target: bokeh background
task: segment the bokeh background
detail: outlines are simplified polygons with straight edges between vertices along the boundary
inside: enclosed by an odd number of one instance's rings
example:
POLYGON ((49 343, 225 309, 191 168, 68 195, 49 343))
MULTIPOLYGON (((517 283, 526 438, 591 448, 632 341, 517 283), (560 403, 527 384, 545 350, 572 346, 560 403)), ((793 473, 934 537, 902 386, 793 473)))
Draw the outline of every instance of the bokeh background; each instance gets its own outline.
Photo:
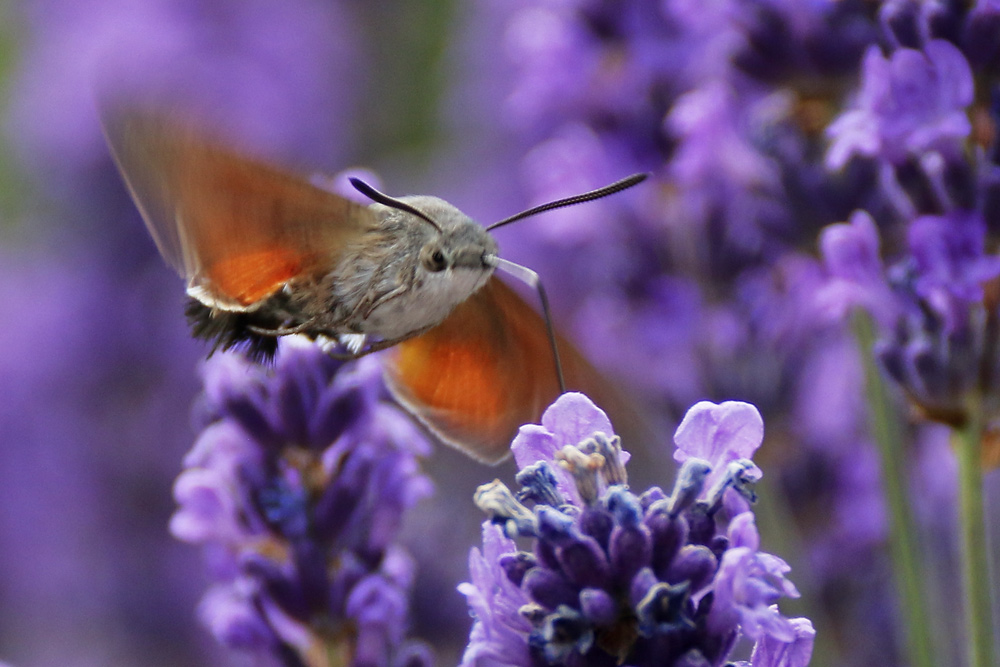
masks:
MULTIPOLYGON (((363 166, 377 173, 389 194, 435 193, 485 223, 546 200, 592 189, 639 170, 652 173, 651 181, 623 195, 520 223, 497 233, 504 255, 540 271, 561 327, 642 407, 658 437, 635 445, 650 464, 635 472, 642 483, 671 483, 670 433, 685 409, 701 398, 750 400, 762 410, 767 428, 759 514, 765 548, 788 559, 803 597, 782 607, 788 615, 809 615, 818 629, 815 665, 901 664, 877 461, 866 432, 860 368, 851 337, 814 306, 824 277, 815 245, 819 230, 862 206, 883 213, 872 164, 858 158, 839 171, 826 166, 827 128, 858 88, 862 55, 871 44, 888 44, 885 7, 908 3, 763 1, 405 0, 13 0, 0 5, 0 438, 0 660, 18 666, 265 664, 218 648, 193 613, 206 581, 199 552, 168 535, 172 485, 194 436, 190 416, 205 350, 185 330, 182 283, 160 259, 109 158, 97 119, 94 95, 145 92, 194 105, 254 150, 309 173, 363 166)), ((512 471, 486 469, 440 447, 426 464, 438 494, 410 516, 407 541, 419 564, 413 633, 434 645, 441 665, 456 663, 471 622, 458 592, 482 517, 470 502, 475 486, 512 471)), ((942 428, 914 428, 908 467, 928 557, 941 645, 956 650, 953 463, 942 428)), ((989 501, 995 507, 1000 489, 994 474, 986 479, 989 501)))

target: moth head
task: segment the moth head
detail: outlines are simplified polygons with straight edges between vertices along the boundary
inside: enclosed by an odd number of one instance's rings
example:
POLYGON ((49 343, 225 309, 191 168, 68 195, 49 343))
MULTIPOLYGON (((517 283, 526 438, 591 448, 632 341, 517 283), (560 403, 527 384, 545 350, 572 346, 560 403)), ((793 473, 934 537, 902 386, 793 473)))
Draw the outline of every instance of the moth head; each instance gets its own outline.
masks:
POLYGON ((467 270, 485 273, 484 279, 493 272, 494 264, 493 259, 498 251, 496 242, 487 231, 458 209, 440 198, 428 196, 411 196, 397 199, 381 193, 359 179, 351 179, 352 185, 375 202, 397 210, 403 214, 412 216, 417 225, 425 225, 419 238, 426 239, 419 251, 419 268, 429 274, 449 275, 452 271, 467 270))

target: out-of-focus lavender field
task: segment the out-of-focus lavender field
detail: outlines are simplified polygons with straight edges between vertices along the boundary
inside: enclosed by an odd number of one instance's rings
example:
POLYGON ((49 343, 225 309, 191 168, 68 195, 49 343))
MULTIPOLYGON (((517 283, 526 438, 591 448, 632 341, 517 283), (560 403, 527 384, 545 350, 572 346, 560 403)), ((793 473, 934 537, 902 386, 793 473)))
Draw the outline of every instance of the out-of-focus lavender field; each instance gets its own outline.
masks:
MULTIPOLYGON (((819 666, 908 665, 904 602, 898 598, 882 470, 891 465, 912 513, 937 664, 959 664, 965 647, 958 540, 958 466, 948 433, 976 419, 995 440, 998 300, 1000 9, 995 2, 816 0, 484 0, 427 2, 334 0, 19 0, 0 6, 0 408, 0 660, 13 666, 349 664, 469 664, 606 664, 608 639, 564 641, 550 632, 554 617, 601 625, 605 592, 571 613, 555 607, 503 628, 498 604, 538 603, 510 592, 493 559, 509 545, 472 501, 476 488, 498 477, 514 486, 513 461, 491 470, 424 438, 383 396, 376 361, 341 366, 292 345, 271 377, 225 355, 204 363, 207 347, 191 339, 183 314, 184 284, 160 258, 108 154, 97 117, 97 99, 141 97, 194 108, 247 148, 310 175, 366 167, 389 194, 437 194, 485 224, 535 205, 648 171, 650 180, 622 194, 526 220, 496 232, 503 256, 539 271, 558 325, 633 403, 653 437, 621 444, 632 453, 629 488, 604 498, 617 531, 653 525, 656 500, 678 504, 691 453, 675 428, 698 401, 744 401, 757 407, 764 423, 754 514, 715 534, 691 515, 690 552, 713 544, 715 614, 699 612, 697 644, 707 666, 747 659, 755 641, 754 667, 805 665, 809 655, 767 653, 802 639, 807 618, 816 632, 811 664, 819 666), (245 429, 254 410, 273 421, 252 447, 284 439, 325 452, 335 432, 362 441, 358 477, 328 482, 376 505, 374 538, 362 510, 325 513, 336 549, 348 544, 358 576, 379 577, 367 603, 342 591, 350 629, 372 643, 337 659, 306 652, 291 639, 315 609, 279 586, 339 585, 343 572, 291 577, 269 570, 271 552, 255 543, 256 560, 232 556, 258 533, 225 534, 200 503, 225 497, 194 470, 241 470, 225 481, 227 492, 253 494, 261 525, 279 525, 290 552, 302 553, 283 485, 240 468, 253 453, 226 429, 245 429), (760 565, 784 615, 744 600, 738 630, 750 641, 727 653, 737 622, 721 616, 726 555, 740 548, 785 559, 792 571, 760 565), (874 354, 901 428, 897 458, 887 463, 875 447, 860 350, 874 354), (872 312, 876 337, 859 345, 849 322, 856 307, 872 312), (281 402, 290 391, 312 420, 306 432, 281 402), (239 588, 250 572, 272 586, 258 598, 239 588), (504 594, 475 601, 485 585, 504 594)), ((642 665, 673 653, 649 638, 684 625, 643 616, 675 575, 665 567, 627 604, 633 629, 650 647, 620 654, 642 665)), ((542 534, 546 513, 535 507, 536 553, 564 548, 578 526, 542 534)), ((987 524, 996 530, 1000 484, 989 468, 983 479, 987 524)), ((736 518, 749 508, 735 481, 715 498, 736 518)), ((553 411, 547 437, 563 438, 569 407, 553 411)), ((573 485, 560 477, 559 489, 583 508, 573 485)), ((692 609, 705 597, 669 591, 692 609)), ((634 571, 612 556, 611 578, 634 571)), ((740 411, 740 429, 758 423, 740 411)))

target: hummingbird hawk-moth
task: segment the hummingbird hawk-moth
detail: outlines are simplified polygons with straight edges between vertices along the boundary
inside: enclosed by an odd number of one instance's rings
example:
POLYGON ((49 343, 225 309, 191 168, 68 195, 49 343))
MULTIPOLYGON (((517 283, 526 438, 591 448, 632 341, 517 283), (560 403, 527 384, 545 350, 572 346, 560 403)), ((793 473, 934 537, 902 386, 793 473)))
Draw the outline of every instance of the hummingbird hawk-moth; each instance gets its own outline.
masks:
POLYGON ((393 396, 442 440, 483 462, 496 463, 507 457, 510 442, 519 425, 537 420, 545 406, 569 386, 600 395, 602 381, 580 354, 552 332, 545 295, 533 271, 501 259, 490 229, 546 210, 606 196, 644 180, 642 173, 595 191, 539 206, 484 228, 446 201, 430 196, 389 197, 360 181, 351 182, 374 202, 367 207, 314 185, 310 181, 210 139, 188 124, 150 112, 104 114, 105 134, 118 167, 162 256, 187 282, 187 313, 195 335, 210 341, 214 349, 244 348, 251 357, 265 361, 275 353, 279 336, 298 333, 337 346, 348 357, 385 349, 384 374, 393 396), (539 289, 545 320, 493 274, 498 267, 521 274, 539 289))

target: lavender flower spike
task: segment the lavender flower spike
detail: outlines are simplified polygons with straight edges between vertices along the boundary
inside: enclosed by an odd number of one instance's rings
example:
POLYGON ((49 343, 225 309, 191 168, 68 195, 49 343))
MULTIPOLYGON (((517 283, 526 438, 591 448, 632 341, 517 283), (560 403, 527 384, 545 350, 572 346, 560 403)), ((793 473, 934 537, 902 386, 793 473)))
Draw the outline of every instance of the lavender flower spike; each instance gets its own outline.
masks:
POLYGON ((200 603, 201 618, 221 643, 274 657, 285 665, 324 666, 333 654, 342 665, 390 665, 402 655, 418 656, 415 665, 427 662, 404 642, 413 562, 395 542, 403 513, 431 490, 428 480, 418 471, 417 458, 429 449, 423 436, 403 413, 382 398, 379 363, 365 359, 351 365, 333 360, 316 347, 284 340, 273 373, 232 354, 216 356, 206 363, 202 409, 205 425, 174 488, 178 506, 170 527, 177 538, 204 546, 215 581, 200 603))
POLYGON ((941 215, 923 215, 911 221, 907 230, 908 254, 885 268, 878 256, 879 238, 871 215, 859 210, 852 215, 849 223, 832 225, 824 230, 820 242, 830 279, 819 295, 824 308, 836 317, 847 313, 851 307, 862 306, 878 320, 880 332, 876 353, 883 366, 927 416, 954 425, 963 421, 967 393, 981 381, 983 368, 992 368, 993 358, 980 358, 984 351, 992 349, 978 313, 985 305, 986 285, 1000 276, 1000 258, 986 251, 987 224, 979 212, 956 211, 941 215))
POLYGON ((760 444, 764 427, 756 408, 745 403, 699 404, 690 411, 675 435, 684 464, 670 496, 655 486, 639 496, 628 490, 624 462, 627 458, 603 413, 583 394, 564 394, 544 413, 541 426, 523 426, 512 447, 522 471, 516 479, 525 488, 516 495, 497 480, 480 488, 475 501, 491 518, 484 524, 484 548, 471 550, 471 581, 460 586, 475 619, 462 664, 466 667, 485 665, 533 666, 552 665, 700 665, 723 666, 741 633, 756 640, 760 667, 803 667, 812 646, 800 619, 788 620, 773 606, 778 597, 799 595, 784 575, 789 571, 783 560, 761 551, 751 511, 732 512, 737 505, 717 501, 731 488, 741 492, 736 498, 752 496, 747 490, 760 473, 748 458, 760 444), (531 538, 531 550, 520 551, 513 537, 531 538))

